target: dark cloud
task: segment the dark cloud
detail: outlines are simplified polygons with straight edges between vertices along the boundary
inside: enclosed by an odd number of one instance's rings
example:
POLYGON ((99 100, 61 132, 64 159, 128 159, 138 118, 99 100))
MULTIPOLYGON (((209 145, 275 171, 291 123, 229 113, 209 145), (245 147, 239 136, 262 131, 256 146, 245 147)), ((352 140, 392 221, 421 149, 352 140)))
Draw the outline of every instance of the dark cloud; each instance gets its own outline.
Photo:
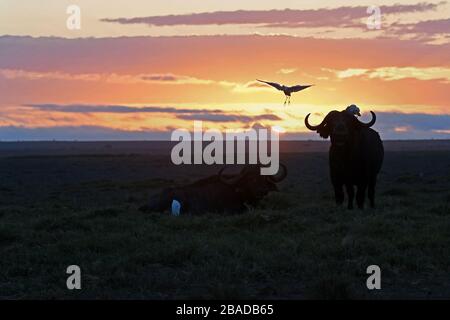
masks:
POLYGON ((131 131, 121 130, 98 126, 59 126, 40 128, 31 128, 16 126, 5 126, 0 128, 0 133, 1 141, 49 141, 53 140, 62 141, 70 141, 74 140, 89 141, 119 141, 142 140, 170 140, 170 132, 149 131, 145 130, 141 131, 131 131))
MULTIPOLYGON (((178 15, 154 16, 126 18, 109 18, 103 19, 100 21, 124 24, 145 24, 155 26, 199 25, 253 24, 263 24, 268 27, 274 26, 293 27, 336 27, 352 25, 354 20, 363 18, 368 16, 367 11, 367 6, 345 6, 336 8, 326 8, 307 10, 293 10, 289 9, 281 10, 249 10, 227 11, 210 12, 178 15)), ((446 2, 434 3, 421 2, 416 4, 407 4, 405 5, 397 4, 380 7, 383 14, 396 14, 416 12, 423 12, 437 9, 441 5, 446 2)))
POLYGON ((410 34, 414 35, 418 39, 422 39, 420 40, 427 41, 432 40, 434 36, 439 35, 447 35, 447 40, 450 35, 450 19, 440 19, 438 20, 430 20, 422 21, 415 23, 402 24, 400 23, 395 23, 389 26, 390 31, 398 35, 403 35, 410 34))
POLYGON ((202 114, 194 114, 178 115, 177 118, 185 120, 194 120, 214 122, 234 122, 249 123, 249 122, 266 120, 273 121, 278 121, 283 119, 275 115, 270 114, 266 114, 253 116, 248 115, 228 114, 218 114, 204 113, 202 114))
POLYGON ((185 114, 223 113, 223 111, 218 109, 190 109, 170 107, 152 106, 137 107, 120 105, 91 105, 73 104, 69 105, 47 104, 27 104, 23 106, 39 110, 48 111, 70 113, 116 113, 120 114, 133 113, 162 113, 185 114))
MULTIPOLYGON (((167 128, 167 131, 156 131, 149 129, 144 129, 141 131, 129 131, 97 126, 58 126, 42 128, 32 128, 12 126, 0 127, 0 136, 2 141, 31 140, 85 140, 90 141, 113 140, 169 140, 172 128, 167 128)), ((425 114, 421 113, 407 114, 395 112, 377 112, 377 122, 374 127, 375 130, 379 131, 383 139, 450 139, 450 134, 444 132, 450 132, 450 114, 438 115, 425 114)), ((312 132, 288 132, 282 135, 282 139, 291 140, 302 140, 307 139, 322 140, 318 135, 312 132)), ((253 126, 255 128, 266 128, 256 122, 253 126)), ((250 120, 255 121, 253 116, 250 120)))
POLYGON ((450 31, 450 18, 448 19, 432 20, 422 21, 412 25, 415 32, 424 33, 449 33, 450 31))
POLYGON ((266 120, 277 121, 282 119, 275 115, 269 114, 265 114, 253 116, 251 115, 231 114, 219 109, 190 109, 169 107, 151 106, 137 107, 118 105, 79 105, 75 104, 69 105, 47 104, 26 104, 25 107, 27 107, 44 111, 71 113, 114 113, 118 114, 141 113, 157 113, 176 114, 177 118, 185 120, 194 120, 214 122, 246 122, 266 120))
MULTIPOLYGON (((106 22, 124 24, 146 24, 150 26, 207 25, 228 25, 232 24, 249 25, 265 28, 350 28, 367 29, 366 21, 371 14, 367 12, 368 6, 345 6, 334 8, 325 8, 305 10, 294 10, 290 9, 280 10, 251 10, 223 11, 176 15, 156 16, 125 18, 109 18, 100 20, 106 22)), ((408 35, 413 36, 417 39, 426 42, 431 41, 437 35, 447 34, 450 30, 449 23, 450 19, 422 21, 412 24, 402 24, 397 22, 383 25, 384 36, 408 35)), ((446 0, 438 3, 422 2, 414 4, 397 4, 380 6, 380 12, 382 16, 434 11, 447 4, 446 0)))
POLYGON ((412 130, 425 131, 446 130, 450 130, 450 114, 436 115, 431 114, 415 113, 410 114, 391 112, 377 112, 377 122, 376 126, 382 131, 389 130, 394 130, 395 128, 402 127, 410 128, 412 130))

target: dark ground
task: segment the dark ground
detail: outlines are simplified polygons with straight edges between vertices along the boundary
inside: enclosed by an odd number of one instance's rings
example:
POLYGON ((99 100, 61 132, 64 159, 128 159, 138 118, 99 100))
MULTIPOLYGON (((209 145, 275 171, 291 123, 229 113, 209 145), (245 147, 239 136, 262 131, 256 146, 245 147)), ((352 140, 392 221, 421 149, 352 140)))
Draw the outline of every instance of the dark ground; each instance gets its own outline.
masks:
POLYGON ((309 142, 283 144, 282 160, 289 168, 289 176, 280 186, 281 192, 270 196, 258 207, 243 215, 223 216, 215 214, 195 216, 144 215, 137 210, 153 192, 170 185, 185 183, 217 172, 219 167, 175 167, 169 164, 169 147, 160 143, 0 143, 0 299, 55 298, 132 298, 143 299, 204 298, 274 298, 287 299, 320 298, 352 298, 375 299, 404 298, 450 298, 450 141, 422 141, 418 142, 385 142, 387 152, 377 191, 378 209, 355 210, 351 211, 335 207, 328 175, 327 143, 309 142), (366 267, 373 264, 380 265, 382 272, 382 290, 369 292, 365 286, 367 276, 366 267), (82 272, 82 291, 66 290, 66 267, 73 264, 80 265, 82 272))

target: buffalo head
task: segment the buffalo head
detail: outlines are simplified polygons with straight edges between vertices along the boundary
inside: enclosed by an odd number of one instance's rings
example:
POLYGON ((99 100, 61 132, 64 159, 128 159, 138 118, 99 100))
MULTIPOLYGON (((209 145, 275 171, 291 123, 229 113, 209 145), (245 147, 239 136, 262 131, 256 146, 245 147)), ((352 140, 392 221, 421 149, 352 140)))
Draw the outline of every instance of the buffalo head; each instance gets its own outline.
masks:
POLYGON ((287 167, 280 163, 280 168, 277 174, 272 176, 265 176, 260 174, 260 165, 250 165, 243 168, 239 174, 233 175, 224 175, 223 172, 225 167, 220 170, 219 175, 219 180, 223 183, 234 187, 244 200, 252 204, 257 202, 272 191, 278 191, 276 183, 278 183, 285 179, 287 175, 287 167))
POLYGON ((314 126, 309 123, 309 118, 311 114, 308 114, 305 119, 305 124, 308 129, 319 133, 322 138, 326 138, 331 137, 331 141, 332 145, 338 147, 343 146, 350 142, 356 132, 363 128, 368 128, 374 125, 376 121, 376 117, 375 113, 371 111, 372 119, 369 123, 365 123, 361 122, 354 116, 345 111, 331 111, 323 120, 319 125, 314 126))

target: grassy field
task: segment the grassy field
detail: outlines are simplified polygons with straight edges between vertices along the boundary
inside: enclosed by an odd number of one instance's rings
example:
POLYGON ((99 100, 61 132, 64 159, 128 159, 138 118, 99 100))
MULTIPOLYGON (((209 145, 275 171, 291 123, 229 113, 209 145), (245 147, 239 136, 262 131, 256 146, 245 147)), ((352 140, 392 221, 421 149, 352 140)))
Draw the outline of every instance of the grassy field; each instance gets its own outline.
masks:
POLYGON ((214 214, 173 217, 168 215, 142 214, 137 210, 152 193, 166 186, 185 183, 217 172, 218 167, 174 167, 167 162, 167 155, 127 154, 19 155, 10 155, 0 158, 0 299, 82 299, 107 298, 146 299, 205 298, 209 299, 248 298, 303 299, 318 298, 331 299, 450 298, 450 150, 387 152, 377 191, 377 209, 355 210, 336 208, 329 179, 326 153, 284 153, 282 159, 289 169, 289 176, 280 186, 281 192, 270 195, 261 205, 245 214, 226 216, 214 214), (373 264, 380 265, 382 272, 382 290, 370 291, 366 289, 366 267, 373 264), (80 265, 82 272, 82 290, 66 290, 66 267, 73 264, 80 265))

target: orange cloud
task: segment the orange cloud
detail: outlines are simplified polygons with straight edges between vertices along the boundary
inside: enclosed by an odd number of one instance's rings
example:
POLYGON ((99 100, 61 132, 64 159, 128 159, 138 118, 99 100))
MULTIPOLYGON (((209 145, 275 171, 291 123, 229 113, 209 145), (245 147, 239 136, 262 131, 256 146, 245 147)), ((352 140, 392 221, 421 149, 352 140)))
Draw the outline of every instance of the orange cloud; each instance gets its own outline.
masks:
MULTIPOLYGON (((304 131, 303 118, 309 112, 325 113, 333 109, 340 109, 352 103, 360 105, 364 111, 371 110, 379 112, 400 111, 406 113, 448 114, 450 99, 448 78, 450 45, 429 45, 416 41, 378 39, 369 41, 358 39, 333 40, 272 36, 228 36, 188 37, 77 39, 0 37, 0 86, 2 94, 0 102, 1 125, 28 126, 98 126, 130 130, 140 130, 144 128, 161 131, 168 127, 183 127, 190 124, 193 119, 208 121, 208 126, 219 128, 250 126, 255 122, 283 127, 288 133, 304 131), (95 112, 88 110, 72 113, 54 109, 26 109, 21 106, 38 104, 71 105, 123 105, 138 108, 145 106, 172 106, 176 108, 197 109, 199 113, 180 116, 175 112, 95 112), (307 83, 316 84, 315 88, 294 95, 290 108, 283 108, 283 94, 256 82, 256 77, 287 84, 307 83), (224 114, 210 115, 212 109, 221 109, 224 114), (259 119, 255 115, 261 115, 269 115, 259 119)), ((394 127, 403 127, 403 123, 396 123, 388 128, 395 134, 394 127)), ((447 130, 443 127, 434 130, 447 130)))
POLYGON ((419 80, 442 80, 446 82, 450 82, 450 68, 442 67, 430 67, 426 68, 408 67, 380 67, 382 68, 370 69, 348 69, 340 71, 338 70, 324 69, 327 71, 333 72, 339 79, 343 79, 352 77, 363 76, 370 78, 378 78, 390 81, 411 78, 419 80))

